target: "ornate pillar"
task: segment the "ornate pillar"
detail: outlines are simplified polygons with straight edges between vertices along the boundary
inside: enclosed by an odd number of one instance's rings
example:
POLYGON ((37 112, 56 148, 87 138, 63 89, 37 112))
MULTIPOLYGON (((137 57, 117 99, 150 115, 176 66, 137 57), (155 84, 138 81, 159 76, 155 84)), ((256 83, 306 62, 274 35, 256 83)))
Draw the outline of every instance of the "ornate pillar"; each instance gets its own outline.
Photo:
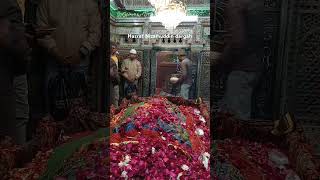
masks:
POLYGON ((200 54, 200 60, 198 63, 198 88, 197 93, 199 98, 200 96, 204 100, 209 102, 210 100, 210 51, 202 51, 200 54))
POLYGON ((279 57, 283 61, 279 63, 280 69, 278 73, 278 80, 282 79, 281 104, 281 114, 286 111, 293 112, 297 120, 301 121, 304 125, 316 126, 320 125, 318 119, 320 115, 320 85, 319 81, 320 77, 320 28, 320 3, 316 0, 285 0, 282 5, 283 16, 282 17, 282 24, 283 32, 279 38, 285 42, 280 42, 280 45, 283 49, 282 53, 279 53, 279 57))

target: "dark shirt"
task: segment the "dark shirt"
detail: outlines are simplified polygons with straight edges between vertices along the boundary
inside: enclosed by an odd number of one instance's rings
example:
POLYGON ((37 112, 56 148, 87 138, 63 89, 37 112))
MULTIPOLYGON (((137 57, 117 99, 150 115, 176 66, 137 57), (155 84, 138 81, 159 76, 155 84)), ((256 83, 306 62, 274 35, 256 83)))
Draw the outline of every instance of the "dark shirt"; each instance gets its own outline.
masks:
POLYGON ((5 33, 6 34, 1 34, 1 41, 4 42, 2 41, 8 42, 5 44, 1 43, 1 48, 3 48, 7 50, 7 51, 14 52, 14 54, 18 53, 19 55, 24 53, 26 52, 28 48, 26 40, 24 36, 24 28, 22 14, 18 4, 17 4, 16 0, 1 0, 0 3, 0 16, 1 28, 1 32, 5 33), (7 28, 8 30, 9 28, 9 32, 5 32, 7 28))
POLYGON ((192 66, 192 61, 190 59, 186 58, 181 62, 181 77, 180 82, 181 84, 185 84, 192 85, 192 70, 191 72, 192 66))
POLYGON ((224 63, 228 65, 232 70, 249 71, 260 71, 262 62, 263 52, 264 46, 263 41, 264 35, 263 26, 264 0, 230 0, 227 7, 227 18, 229 27, 226 29, 230 32, 230 36, 226 38, 226 45, 222 54, 221 59, 224 63))
POLYGON ((27 49, 26 42, 24 38, 24 27, 22 21, 22 15, 16 0, 0 0, 0 85, 1 83, 0 92, 0 118, 1 116, 0 125, 0 136, 7 136, 17 137, 18 134, 17 129, 17 125, 21 123, 17 121, 15 114, 16 114, 15 99, 16 101, 15 94, 13 83, 14 74, 18 66, 20 67, 19 62, 23 61, 23 57, 27 49))
POLYGON ((0 54, 1 60, 9 66, 9 68, 14 68, 13 70, 18 73, 22 73, 25 71, 26 63, 25 59, 28 52, 29 52, 29 48, 26 40, 24 34, 24 28, 22 14, 18 4, 16 0, 1 0, 0 3, 0 54))
POLYGON ((110 61, 110 77, 112 81, 113 86, 114 85, 118 85, 120 80, 120 77, 118 71, 117 65, 111 58, 110 61))

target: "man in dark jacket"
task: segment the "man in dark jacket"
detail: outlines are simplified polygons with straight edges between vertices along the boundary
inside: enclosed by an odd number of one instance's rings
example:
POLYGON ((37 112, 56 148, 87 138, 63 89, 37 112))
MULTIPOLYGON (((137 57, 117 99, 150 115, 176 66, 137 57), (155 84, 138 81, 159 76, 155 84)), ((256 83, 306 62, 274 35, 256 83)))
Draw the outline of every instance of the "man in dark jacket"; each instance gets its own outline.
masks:
MULTIPOLYGON (((120 81, 115 81, 111 82, 113 83, 113 88, 114 88, 113 92, 114 98, 112 103, 117 109, 119 105, 120 94, 119 89, 119 85, 120 81)), ((110 63, 115 64, 116 64, 116 68, 118 72, 119 66, 119 60, 117 54, 118 56, 118 53, 117 44, 116 44, 112 42, 111 45, 111 60, 114 61, 110 63)))
MULTIPOLYGON (((28 80, 27 76, 26 67, 24 66, 20 71, 15 74, 14 81, 15 94, 16 104, 16 119, 19 124, 17 124, 17 128, 21 133, 26 135, 27 125, 27 124, 29 120, 29 111, 28 90, 28 80)), ((25 5, 25 0, 17 0, 18 3, 22 13, 22 18, 24 23, 25 5)), ((26 141, 26 137, 21 137, 24 139, 20 139, 19 142, 23 143, 26 141)))
POLYGON ((81 74, 87 81, 89 69, 90 58, 95 49, 100 46, 101 30, 101 19, 98 4, 98 2, 94 0, 41 0, 41 1, 37 10, 37 25, 42 29, 48 29, 55 28, 55 30, 50 34, 38 40, 39 45, 45 49, 50 56, 46 61, 47 65, 46 70, 46 85, 45 83, 46 108, 47 114, 50 110, 50 104, 51 104, 48 91, 49 91, 49 81, 62 72, 69 72, 81 74))
POLYGON ((0 114, 1 118, 0 123, 0 136, 10 136, 14 138, 16 142, 23 142, 26 135, 17 127, 22 122, 18 122, 15 116, 16 111, 15 106, 15 93, 13 83, 13 79, 16 74, 24 71, 26 67, 26 63, 25 58, 28 52, 29 48, 27 44, 26 40, 24 36, 24 26, 22 20, 22 16, 21 11, 18 4, 16 0, 1 0, 0 3, 0 58, 1 56, 0 65, 0 82, 1 86, 0 91, 0 114))
POLYGON ((250 119, 251 115, 251 100, 252 92, 256 85, 261 72, 263 53, 264 48, 263 41, 263 24, 264 2, 263 0, 230 0, 227 9, 227 18, 229 21, 231 37, 227 38, 227 43, 221 56, 217 62, 222 67, 226 68, 230 72, 226 84, 226 90, 221 109, 224 110, 230 111, 236 115, 239 119, 250 119))
POLYGON ((110 86, 110 101, 111 103, 109 104, 112 104, 117 108, 118 108, 117 104, 113 104, 115 101, 116 98, 117 100, 117 94, 115 94, 114 87, 118 85, 120 81, 120 77, 118 72, 118 68, 116 63, 111 57, 110 60, 110 77, 111 81, 110 86))

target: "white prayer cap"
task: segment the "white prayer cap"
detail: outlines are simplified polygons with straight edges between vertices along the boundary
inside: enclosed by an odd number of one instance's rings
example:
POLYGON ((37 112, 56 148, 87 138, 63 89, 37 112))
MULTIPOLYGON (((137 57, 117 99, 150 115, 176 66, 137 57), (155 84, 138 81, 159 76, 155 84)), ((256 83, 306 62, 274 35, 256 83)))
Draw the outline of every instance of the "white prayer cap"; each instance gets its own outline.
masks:
POLYGON ((130 54, 137 54, 137 51, 135 49, 131 49, 130 52, 130 54))

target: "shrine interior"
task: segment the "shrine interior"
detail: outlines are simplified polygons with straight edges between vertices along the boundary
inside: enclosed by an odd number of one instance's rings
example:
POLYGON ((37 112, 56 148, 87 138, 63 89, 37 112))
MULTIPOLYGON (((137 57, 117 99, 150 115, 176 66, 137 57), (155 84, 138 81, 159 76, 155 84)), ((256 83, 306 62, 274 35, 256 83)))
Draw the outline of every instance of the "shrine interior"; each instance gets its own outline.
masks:
MULTIPOLYGON (((305 138, 314 147, 315 153, 319 157, 320 150, 319 145, 318 136, 320 132, 319 125, 319 88, 317 84, 319 64, 318 48, 320 40, 316 38, 319 33, 315 31, 319 26, 319 4, 314 2, 307 2, 298 0, 288 1, 264 0, 263 34, 264 52, 262 59, 264 68, 263 74, 259 80, 259 84, 253 93, 252 100, 252 110, 251 115, 253 119, 268 120, 275 120, 283 118, 286 114, 290 113, 303 129, 305 138)), ((211 57, 216 60, 222 52, 226 41, 226 37, 230 36, 230 29, 227 28, 232 26, 227 16, 227 9, 230 0, 216 0, 214 4, 212 26, 213 24, 212 36, 211 57)), ((216 106, 215 102, 219 102, 226 90, 226 76, 220 77, 213 70, 211 80, 211 88, 212 106, 216 106)))
POLYGON ((153 22, 148 19, 153 15, 152 7, 148 1, 111 1, 110 6, 110 40, 118 44, 119 62, 127 58, 131 48, 137 50, 138 59, 141 63, 143 71, 138 84, 138 96, 152 96, 158 93, 163 94, 169 94, 176 95, 179 91, 179 87, 172 87, 173 83, 170 83, 170 77, 177 72, 177 67, 179 63, 178 56, 178 49, 185 49, 187 56, 192 62, 191 72, 192 74, 192 83, 190 91, 190 99, 194 99, 200 97, 209 102, 210 94, 210 68, 209 64, 210 38, 210 5, 208 0, 192 1, 186 1, 188 16, 197 16, 198 20, 191 22, 182 22, 172 31, 167 29, 159 22, 153 22), (165 38, 132 38, 128 35, 149 35, 155 35, 162 36, 165 38), (174 37, 166 38, 165 34, 170 34, 174 37))
POLYGON ((319 0, 0 0, 0 179, 9 180, 145 180, 185 179, 218 180, 320 180, 320 5, 319 0))

